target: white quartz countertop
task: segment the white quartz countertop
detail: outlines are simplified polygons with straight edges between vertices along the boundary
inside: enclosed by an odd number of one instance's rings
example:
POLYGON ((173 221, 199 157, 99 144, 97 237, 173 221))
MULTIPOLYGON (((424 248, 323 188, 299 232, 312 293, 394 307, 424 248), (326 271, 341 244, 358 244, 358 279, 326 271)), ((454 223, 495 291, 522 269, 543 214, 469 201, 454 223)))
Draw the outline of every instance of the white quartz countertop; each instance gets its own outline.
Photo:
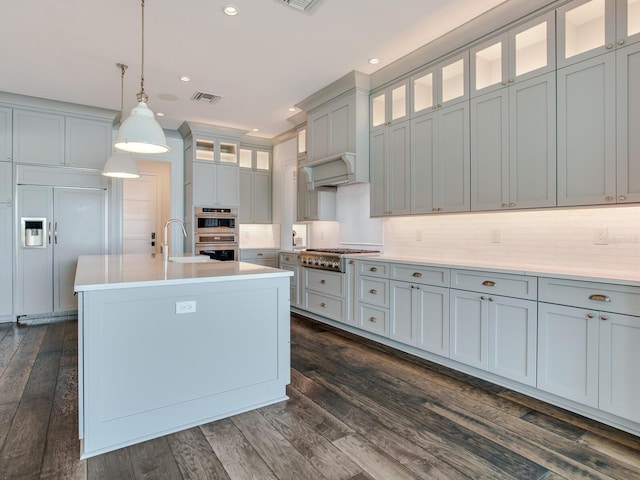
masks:
POLYGON ((242 262, 212 260, 207 262, 187 263, 169 261, 164 263, 161 255, 143 254, 126 254, 124 255, 88 255, 79 257, 76 272, 74 290, 78 292, 83 291, 123 288, 211 282, 220 281, 251 279, 279 276, 286 277, 293 275, 293 272, 242 262))
POLYGON ((507 273, 570 279, 574 280, 624 284, 636 286, 640 286, 640 268, 632 270, 614 270, 605 268, 561 266, 536 264, 515 263, 481 260, 457 259, 433 257, 423 257, 390 255, 385 254, 377 256, 365 257, 358 255, 350 258, 418 265, 473 270, 480 270, 498 273, 507 273))

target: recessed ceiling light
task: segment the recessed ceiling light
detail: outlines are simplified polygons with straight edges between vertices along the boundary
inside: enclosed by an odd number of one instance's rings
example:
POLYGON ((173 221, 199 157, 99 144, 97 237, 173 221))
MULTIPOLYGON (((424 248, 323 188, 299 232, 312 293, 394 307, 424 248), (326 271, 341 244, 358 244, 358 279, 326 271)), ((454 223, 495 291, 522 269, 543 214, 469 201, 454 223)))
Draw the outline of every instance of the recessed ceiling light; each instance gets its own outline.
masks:
POLYGON ((379 63, 381 61, 377 58, 371 58, 367 61, 371 64, 374 65, 379 63))
POLYGON ((161 112, 157 112, 156 115, 156 116, 161 117, 163 117, 165 114, 161 112))
POLYGON ((291 107, 287 109, 289 110, 287 111, 291 112, 295 112, 297 109, 295 107, 291 107))
POLYGON ((191 80, 190 77, 186 76, 182 76, 178 78, 183 82, 189 82, 191 80))
POLYGON ((257 132, 260 130, 257 128, 253 128, 252 131, 257 132))
POLYGON ((236 6, 232 5, 227 5, 223 7, 223 11, 226 15, 230 16, 234 16, 238 14, 238 9, 236 6))

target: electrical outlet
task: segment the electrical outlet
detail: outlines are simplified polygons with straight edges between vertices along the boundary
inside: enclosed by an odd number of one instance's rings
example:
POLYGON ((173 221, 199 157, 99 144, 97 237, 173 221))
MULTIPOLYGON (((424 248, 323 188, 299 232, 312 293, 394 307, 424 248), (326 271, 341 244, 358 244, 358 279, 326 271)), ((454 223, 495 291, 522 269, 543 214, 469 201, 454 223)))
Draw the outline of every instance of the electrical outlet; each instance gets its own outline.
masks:
POLYGON ((415 240, 418 241, 422 241, 422 234, 423 234, 422 230, 419 229, 415 231, 415 240))
POLYGON ((490 239, 491 243, 501 243, 501 231, 498 229, 491 229, 490 234, 490 239))
POLYGON ((594 244, 597 245, 608 245, 609 243, 609 238, 608 229, 604 228, 599 228, 594 230, 594 244))
POLYGON ((179 302, 176 302, 175 307, 175 313, 177 314, 194 313, 196 312, 196 301, 183 301, 179 302))

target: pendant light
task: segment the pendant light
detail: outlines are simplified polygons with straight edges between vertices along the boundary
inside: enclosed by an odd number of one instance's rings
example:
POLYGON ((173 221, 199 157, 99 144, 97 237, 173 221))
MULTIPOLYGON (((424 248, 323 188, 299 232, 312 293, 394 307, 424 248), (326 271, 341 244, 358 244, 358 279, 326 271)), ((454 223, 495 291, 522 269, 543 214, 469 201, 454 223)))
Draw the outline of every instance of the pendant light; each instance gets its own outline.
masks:
POLYGON ((166 138, 162 129, 155 119, 152 111, 147 106, 148 97, 144 90, 144 10, 145 2, 142 0, 141 4, 142 8, 142 47, 141 76, 141 89, 137 96, 138 104, 132 109, 128 118, 122 122, 116 138, 115 148, 124 151, 136 153, 157 154, 169 151, 167 144, 166 138))
MULTIPOLYGON (((140 177, 136 163, 129 153, 126 153, 117 151, 109 157, 105 163, 102 174, 109 177, 124 178, 136 178, 140 177)), ((125 71, 128 67, 127 65, 119 63, 116 66, 121 69, 121 117, 123 114, 123 102, 124 80, 125 71)))

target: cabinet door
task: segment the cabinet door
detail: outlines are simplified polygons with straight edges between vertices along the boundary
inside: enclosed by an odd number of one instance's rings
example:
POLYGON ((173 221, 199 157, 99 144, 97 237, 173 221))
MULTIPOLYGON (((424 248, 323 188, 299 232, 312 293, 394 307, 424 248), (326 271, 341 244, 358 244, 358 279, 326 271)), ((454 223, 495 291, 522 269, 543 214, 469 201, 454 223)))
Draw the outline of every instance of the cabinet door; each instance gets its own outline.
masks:
POLYGON ((469 122, 469 103, 462 103, 439 111, 437 165, 438 172, 436 185, 437 191, 436 197, 438 211, 451 212, 470 211, 470 145, 469 122))
POLYGON ((13 157, 15 162, 51 165, 63 165, 65 160, 65 116, 34 111, 20 110, 15 109, 13 113, 13 157))
POLYGON ((311 161, 327 157, 330 153, 329 146, 330 148, 330 113, 324 110, 319 114, 314 114, 309 117, 308 124, 309 146, 310 150, 308 153, 310 162, 311 161))
POLYGON ((436 150, 437 146, 436 135, 436 113, 431 113, 414 118, 411 122, 411 186, 410 191, 411 213, 415 214, 426 213, 431 213, 434 207, 434 186, 436 179, 436 150))
POLYGON ((74 283, 77 260, 79 255, 101 255, 106 253, 106 229, 105 202, 106 192, 102 190, 54 188, 54 219, 53 242, 54 246, 53 281, 54 312, 77 310, 77 301, 74 295, 74 283))
POLYGON ((508 63, 508 48, 509 34, 502 34, 478 45, 470 50, 470 85, 471 97, 490 92, 494 90, 503 88, 507 83, 507 77, 509 73, 508 63))
POLYGON ((597 408, 598 402, 598 319, 595 312, 578 308, 539 303, 538 308, 538 347, 537 388, 574 401, 597 408))
POLYGON ((417 336, 415 330, 416 325, 414 324, 413 317, 415 306, 415 300, 413 295, 415 287, 413 284, 404 282, 390 281, 390 320, 389 337, 393 339, 408 345, 415 345, 417 336))
POLYGON ((239 173, 240 195, 240 205, 238 215, 238 219, 241 224, 251 223, 253 220, 253 171, 241 169, 239 173))
POLYGON ((486 210, 494 210, 507 207, 509 202, 509 90, 504 88, 495 92, 471 99, 471 210, 477 211, 486 210))
POLYGON ((230 207, 239 206, 240 202, 239 185, 239 168, 234 165, 221 165, 216 166, 217 170, 216 189, 215 195, 216 195, 217 204, 230 207))
POLYGON ((606 313, 599 313, 600 340, 599 347, 599 367, 600 371, 599 380, 599 409, 636 422, 640 422, 640 406, 638 402, 640 395, 640 385, 637 368, 640 363, 640 318, 636 317, 606 313))
POLYGON ((530 300, 526 300, 494 296, 489 298, 489 371, 507 378, 535 387, 536 383, 537 313, 537 302, 530 300))
POLYGON ((640 0, 617 0, 616 9, 617 18, 616 31, 617 45, 626 45, 640 41, 640 0))
POLYGON ((12 163, 8 162, 0 162, 0 204, 12 204, 12 188, 13 182, 12 169, 12 163))
POLYGON ((510 149, 509 159, 510 165, 509 207, 514 208, 527 208, 555 206, 557 201, 556 196, 556 92, 555 73, 553 72, 512 85, 509 89, 510 149))
POLYGON ((19 187, 17 192, 18 222, 22 217, 35 218, 44 218, 44 238, 45 248, 24 248, 20 232, 16 232, 17 254, 17 273, 15 314, 20 315, 47 313, 53 312, 53 275, 52 271, 53 259, 53 196, 51 187, 24 185, 19 187))
POLYGON ((12 315, 13 307, 13 247, 13 209, 11 203, 0 203, 0 320, 7 319, 12 315))
POLYGON ((11 161, 12 157, 12 112, 10 108, 0 107, 0 161, 11 161))
POLYGON ((617 55, 617 181, 617 203, 634 202, 640 202, 640 134, 640 88, 640 44, 635 44, 618 50, 617 55))
POLYGON ((271 223, 272 213, 272 209, 271 174, 268 172, 253 172, 253 176, 254 180, 253 185, 253 209, 252 221, 255 223, 271 223))
POLYGON ((371 185, 370 208, 371 216, 377 216, 386 215, 388 210, 386 201, 387 197, 387 141, 388 137, 384 128, 371 133, 370 138, 370 179, 371 185))
POLYGON ((411 180, 410 161, 410 123, 406 121, 389 126, 387 131, 389 138, 388 145, 389 149, 387 158, 388 188, 388 206, 389 214, 405 214, 410 212, 410 184, 411 180))
POLYGON ((480 293, 463 291, 452 289, 450 293, 450 358, 457 361, 486 371, 488 367, 488 311, 487 302, 480 293))
POLYGON ((418 114, 426 113, 436 108, 436 67, 431 67, 412 76, 410 80, 411 89, 412 117, 418 114))
POLYGON ((469 98, 469 51, 466 51, 439 64, 437 68, 437 72, 439 83, 437 108, 446 107, 458 103, 463 102, 469 98))
POLYGON ((615 53, 604 55, 557 70, 558 94, 557 110, 558 124, 558 206, 613 203, 616 193, 615 160, 616 156, 615 109, 615 53))
POLYGON ((354 110, 351 98, 335 103, 337 104, 330 106, 329 131, 329 155, 334 155, 346 152, 355 152, 355 147, 350 139, 350 132, 354 132, 354 110))
POLYGON ((449 317, 449 288, 437 287, 420 285, 414 290, 415 304, 414 317, 416 325, 415 332, 416 336, 414 344, 420 349, 443 356, 448 357, 449 355, 450 322, 449 317))
POLYGON ((111 153, 112 126, 109 122, 87 119, 71 117, 66 117, 66 135, 65 164, 69 166, 91 168, 102 170, 105 162, 111 153))
POLYGON ((199 206, 216 205, 216 200, 215 191, 217 174, 216 165, 197 162, 193 162, 193 191, 194 205, 199 206))
POLYGON ((614 47, 615 41, 615 2, 608 0, 574 0, 556 10, 557 18, 557 60, 558 68, 574 63, 605 53, 614 47))
POLYGON ((509 32, 509 67, 508 82, 512 83, 525 80, 545 73, 554 71, 556 66, 555 55, 555 12, 550 12, 516 27, 509 32))

